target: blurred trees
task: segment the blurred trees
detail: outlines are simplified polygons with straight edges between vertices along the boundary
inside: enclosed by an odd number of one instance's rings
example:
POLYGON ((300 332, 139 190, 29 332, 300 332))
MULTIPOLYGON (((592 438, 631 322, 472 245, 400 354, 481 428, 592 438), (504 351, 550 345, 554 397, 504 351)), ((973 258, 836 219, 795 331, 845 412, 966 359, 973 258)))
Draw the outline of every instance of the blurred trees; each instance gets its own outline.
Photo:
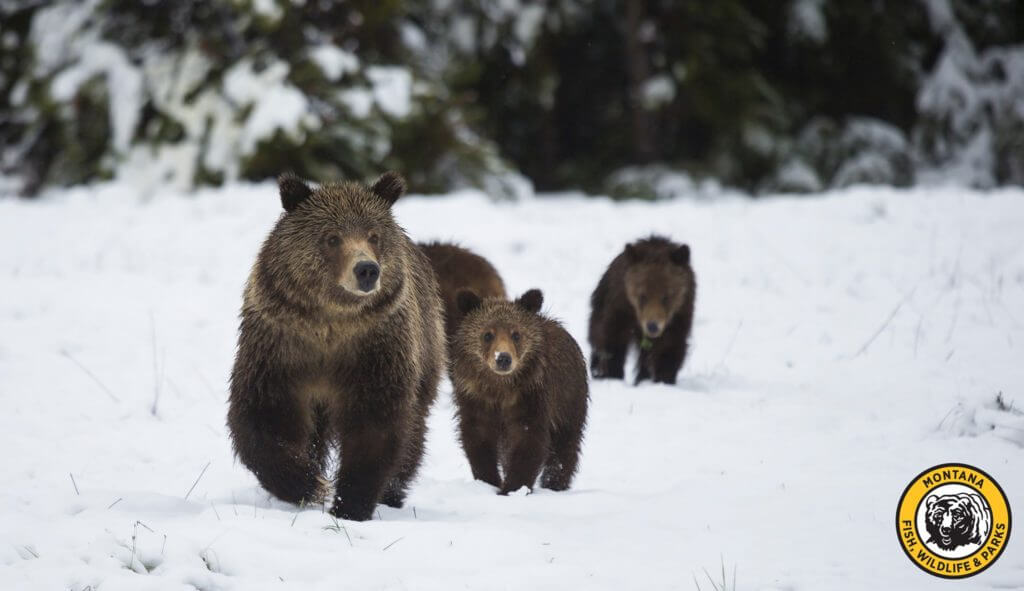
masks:
POLYGON ((464 0, 92 0, 59 3, 1 0, 0 5, 0 166, 25 191, 117 176, 153 186, 214 184, 236 179, 265 179, 287 169, 316 180, 370 177, 388 167, 404 171, 416 191, 438 191, 471 184, 496 195, 516 195, 528 187, 519 170, 541 190, 572 188, 646 198, 664 194, 677 170, 751 190, 812 191, 859 182, 898 184, 945 178, 981 186, 1024 182, 1024 9, 1014 0, 936 0, 849 2, 834 0, 716 0, 464 0))

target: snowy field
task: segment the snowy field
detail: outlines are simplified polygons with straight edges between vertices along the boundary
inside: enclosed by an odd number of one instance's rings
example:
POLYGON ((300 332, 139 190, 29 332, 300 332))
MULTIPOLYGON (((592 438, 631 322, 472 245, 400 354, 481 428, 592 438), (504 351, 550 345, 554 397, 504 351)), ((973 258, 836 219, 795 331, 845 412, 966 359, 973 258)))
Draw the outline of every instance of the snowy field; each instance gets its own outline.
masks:
POLYGON ((1024 371, 1024 191, 853 189, 816 198, 721 199, 622 204, 570 195, 495 204, 470 191, 439 198, 406 197, 396 205, 397 218, 415 240, 454 239, 492 259, 513 293, 541 287, 549 313, 562 319, 587 353, 588 297, 604 268, 625 242, 656 231, 690 243, 699 284, 692 353, 675 387, 609 382, 592 383, 592 407, 580 473, 572 491, 503 498, 473 480, 456 438, 447 382, 431 417, 428 456, 404 510, 381 508, 376 521, 336 522, 319 507, 302 509, 269 499, 232 455, 225 424, 227 379, 233 355, 242 287, 259 245, 280 212, 274 185, 265 183, 142 200, 124 185, 66 191, 33 203, 0 198, 0 430, 5 449, 0 465, 0 589, 96 590, 427 589, 685 589, 711 589, 703 568, 719 579, 723 566, 738 590, 1024 589, 1024 530, 1014 532, 1003 555, 986 573, 959 583, 933 578, 915 567, 901 551, 893 524, 897 500, 910 479, 933 464, 956 461, 977 465, 999 480, 1017 514, 1024 513, 1024 371))

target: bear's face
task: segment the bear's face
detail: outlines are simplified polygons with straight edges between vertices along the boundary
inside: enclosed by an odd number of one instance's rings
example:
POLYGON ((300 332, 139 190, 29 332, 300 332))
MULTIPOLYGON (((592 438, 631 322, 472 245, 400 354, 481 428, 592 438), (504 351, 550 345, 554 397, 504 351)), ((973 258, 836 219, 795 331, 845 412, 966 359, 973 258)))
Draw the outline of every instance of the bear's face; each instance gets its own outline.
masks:
POLYGON ((937 545, 944 550, 952 550, 960 546, 973 543, 981 543, 988 534, 988 529, 985 508, 977 494, 961 493, 952 495, 931 495, 926 499, 927 521, 927 529, 931 537, 928 541, 937 545))
POLYGON ((471 291, 463 290, 458 293, 457 300, 459 310, 465 316, 454 339, 460 355, 477 360, 497 376, 512 376, 524 366, 539 347, 539 330, 537 314, 542 306, 543 296, 539 290, 530 290, 514 302, 494 298, 482 299, 471 291))
POLYGON ((280 180, 281 197, 286 212, 280 219, 269 240, 274 246, 265 250, 277 259, 269 267, 287 275, 282 283, 317 297, 324 302, 341 306, 360 305, 393 288, 401 281, 402 241, 407 238, 392 216, 390 207, 404 189, 403 181, 393 173, 388 173, 370 188, 354 183, 335 183, 312 189, 297 178, 286 176, 280 180))
POLYGON ((671 320, 681 308, 689 291, 693 288, 689 272, 689 247, 683 245, 672 251, 666 256, 647 256, 631 250, 632 244, 625 249, 629 265, 625 273, 625 293, 635 313, 639 328, 648 338, 657 338, 662 334, 671 320))

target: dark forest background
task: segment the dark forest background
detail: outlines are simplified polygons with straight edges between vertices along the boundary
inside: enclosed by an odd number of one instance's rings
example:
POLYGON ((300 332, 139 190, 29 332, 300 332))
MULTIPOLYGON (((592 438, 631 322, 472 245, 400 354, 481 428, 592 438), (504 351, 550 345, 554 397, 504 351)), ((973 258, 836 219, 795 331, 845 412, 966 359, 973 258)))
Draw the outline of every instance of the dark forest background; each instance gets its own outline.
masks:
POLYGON ((1019 0, 779 0, 579 0, 553 1, 355 0, 109 0, 53 2, 0 0, 0 167, 8 189, 27 196, 49 187, 115 178, 186 187, 266 179, 288 169, 318 182, 342 177, 369 178, 389 167, 405 173, 416 191, 431 192, 475 185, 497 196, 516 195, 531 184, 538 190, 578 189, 624 197, 655 198, 707 178, 752 192, 811 192, 858 183, 908 184, 945 180, 981 187, 1024 183, 1024 8, 1019 0))

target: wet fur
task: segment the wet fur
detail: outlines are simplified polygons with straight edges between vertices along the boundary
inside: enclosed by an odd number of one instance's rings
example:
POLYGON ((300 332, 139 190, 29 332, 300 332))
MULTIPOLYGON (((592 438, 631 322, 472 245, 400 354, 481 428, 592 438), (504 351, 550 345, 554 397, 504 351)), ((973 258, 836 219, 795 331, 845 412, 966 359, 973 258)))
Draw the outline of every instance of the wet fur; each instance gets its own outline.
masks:
POLYGON ((390 172, 371 188, 355 183, 335 183, 311 190, 295 177, 282 177, 281 196, 285 210, 261 249, 245 289, 237 354, 231 377, 228 422, 236 455, 272 495, 292 503, 319 502, 326 493, 333 497, 332 514, 346 519, 369 520, 378 501, 400 507, 422 459, 427 418, 445 361, 441 304, 430 263, 393 219, 389 207, 405 188, 400 177, 390 172), (351 261, 324 246, 324 237, 333 231, 346 240, 362 241, 372 234, 379 236, 369 255, 381 265, 380 286, 371 295, 355 296, 338 283, 339 275, 351 261), (340 445, 340 468, 332 480, 333 494, 325 490, 325 461, 330 447, 340 445))
POLYGON ((539 291, 532 290, 514 303, 493 298, 482 300, 467 292, 460 293, 459 304, 465 315, 452 346, 452 371, 461 443, 469 461, 474 478, 498 487, 500 494, 506 494, 526 486, 532 489, 539 475, 541 486, 554 490, 564 490, 570 487, 577 469, 588 404, 586 363, 576 342, 558 322, 539 313, 542 297, 539 291), (494 348, 484 341, 482 335, 489 331, 519 332, 520 338, 511 351, 516 369, 510 375, 499 375, 492 370, 494 348))
POLYGON ((687 355, 693 319, 696 282, 689 260, 689 248, 662 237, 652 236, 629 245, 612 261, 592 294, 589 340, 592 347, 591 375, 596 378, 624 378, 624 366, 630 345, 640 348, 636 379, 636 383, 650 379, 656 382, 674 384, 687 355), (669 294, 670 302, 666 309, 657 311, 665 320, 665 328, 657 338, 649 338, 650 348, 641 347, 645 337, 640 322, 635 294, 631 294, 629 281, 647 281, 650 300, 659 303, 662 295, 669 294), (653 276, 660 278, 655 282, 648 281, 653 276))
POLYGON ((431 242, 433 243, 421 243, 420 247, 429 259, 436 275, 445 311, 445 329, 448 342, 452 342, 462 316, 455 301, 460 290, 469 290, 484 298, 508 299, 503 281, 494 266, 484 258, 467 249, 451 243, 431 242))

